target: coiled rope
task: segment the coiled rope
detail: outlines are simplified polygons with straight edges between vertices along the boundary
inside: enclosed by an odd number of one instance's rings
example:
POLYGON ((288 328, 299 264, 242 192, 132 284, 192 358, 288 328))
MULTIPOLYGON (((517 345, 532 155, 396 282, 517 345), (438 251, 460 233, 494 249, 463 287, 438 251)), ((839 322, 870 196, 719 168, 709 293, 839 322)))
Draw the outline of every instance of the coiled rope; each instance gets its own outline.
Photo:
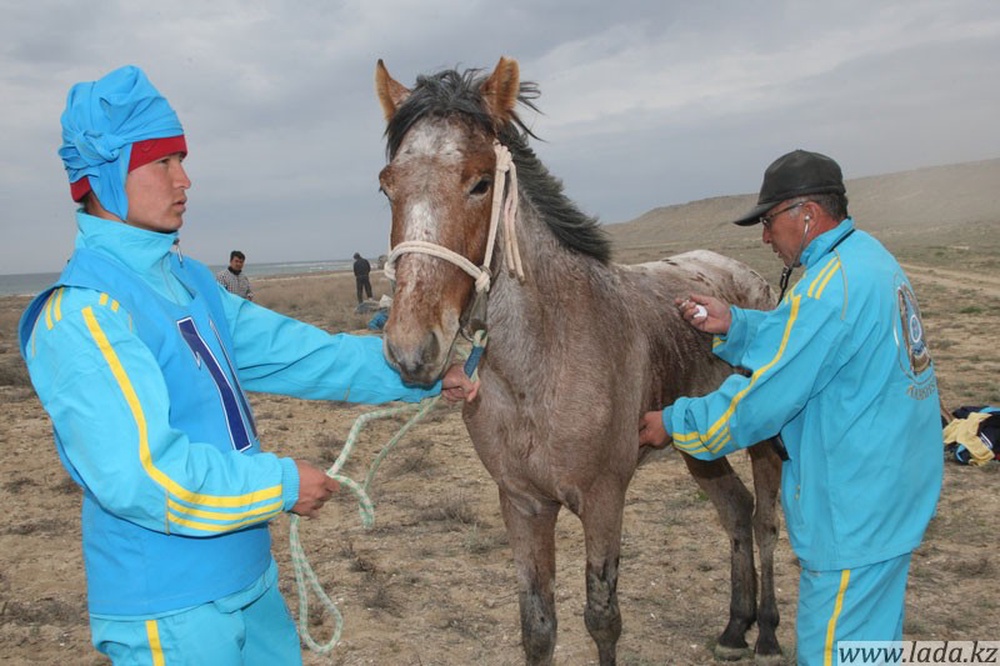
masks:
MULTIPOLYGON (((440 400, 439 395, 419 403, 372 411, 356 418, 343 449, 335 462, 325 473, 337 481, 342 488, 346 488, 359 500, 359 512, 362 524, 367 529, 374 524, 374 506, 367 492, 381 463, 411 427, 424 418, 440 400), (339 473, 351 454, 361 430, 368 422, 389 417, 418 410, 387 443, 373 461, 363 485, 339 473)), ((299 632, 302 639, 311 650, 319 654, 329 654, 340 640, 343 628, 343 617, 336 605, 325 592, 308 560, 299 535, 300 516, 292 514, 290 523, 289 544, 299 600, 299 632), (336 625, 333 636, 327 642, 320 644, 313 639, 309 627, 309 588, 315 593, 322 605, 334 618, 336 625)))

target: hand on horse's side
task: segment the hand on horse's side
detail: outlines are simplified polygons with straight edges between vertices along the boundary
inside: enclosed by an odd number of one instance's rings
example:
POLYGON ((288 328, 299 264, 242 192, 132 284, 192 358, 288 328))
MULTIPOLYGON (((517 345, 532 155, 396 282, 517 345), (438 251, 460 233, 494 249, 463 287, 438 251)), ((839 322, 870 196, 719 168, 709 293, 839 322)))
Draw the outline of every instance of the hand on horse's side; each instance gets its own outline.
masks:
POLYGON ((480 383, 478 380, 474 382, 466 375, 462 364, 455 364, 449 367, 442 379, 442 396, 450 402, 458 402, 463 400, 466 402, 472 402, 478 393, 480 383))
POLYGON ((654 448, 664 448, 672 441, 664 426, 663 421, 663 412, 658 410, 647 412, 640 417, 638 428, 639 434, 639 446, 650 446, 654 448))
POLYGON ((296 504, 292 507, 291 512, 311 518, 316 516, 319 510, 332 495, 339 490, 340 484, 334 479, 329 476, 322 470, 306 462, 297 460, 295 462, 299 475, 299 496, 296 504))
POLYGON ((728 332, 732 320, 728 304, 717 298, 710 296, 698 294, 692 294, 686 299, 675 299, 675 303, 684 319, 695 328, 704 332, 715 334, 724 334, 728 332))

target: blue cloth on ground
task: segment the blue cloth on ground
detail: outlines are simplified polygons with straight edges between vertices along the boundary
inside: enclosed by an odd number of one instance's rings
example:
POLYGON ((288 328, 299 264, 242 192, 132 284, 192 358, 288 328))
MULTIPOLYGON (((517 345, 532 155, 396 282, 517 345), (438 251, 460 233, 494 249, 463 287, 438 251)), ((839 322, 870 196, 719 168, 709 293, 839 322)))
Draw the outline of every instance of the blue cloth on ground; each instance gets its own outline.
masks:
POLYGON ((388 309, 379 309, 369 321, 367 326, 371 330, 378 331, 383 329, 388 319, 388 309))

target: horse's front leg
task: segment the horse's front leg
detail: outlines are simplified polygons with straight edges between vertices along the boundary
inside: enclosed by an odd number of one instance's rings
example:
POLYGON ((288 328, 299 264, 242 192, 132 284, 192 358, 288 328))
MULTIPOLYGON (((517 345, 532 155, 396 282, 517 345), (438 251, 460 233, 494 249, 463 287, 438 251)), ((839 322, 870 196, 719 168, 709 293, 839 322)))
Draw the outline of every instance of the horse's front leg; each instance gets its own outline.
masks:
POLYGON ((555 526, 560 504, 538 500, 514 503, 505 492, 500 490, 500 503, 518 577, 519 601, 523 647, 527 664, 543 666, 551 664, 556 643, 557 624, 554 593, 555 567, 555 526))
POLYGON ((613 666, 616 662, 616 646, 622 630, 622 624, 617 595, 617 587, 619 568, 621 532, 625 490, 610 480, 602 488, 592 487, 589 493, 583 500, 580 516, 584 529, 587 559, 585 624, 597 647, 600 666, 613 666))

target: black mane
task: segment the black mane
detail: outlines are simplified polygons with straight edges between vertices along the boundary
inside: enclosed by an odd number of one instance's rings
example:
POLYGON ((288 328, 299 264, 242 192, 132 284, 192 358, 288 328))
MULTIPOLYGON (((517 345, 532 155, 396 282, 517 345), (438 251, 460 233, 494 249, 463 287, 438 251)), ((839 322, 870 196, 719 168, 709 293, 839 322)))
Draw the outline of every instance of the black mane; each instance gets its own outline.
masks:
MULTIPOLYGON (((460 116, 466 122, 496 137, 510 150, 516 166, 522 195, 527 197, 541 213, 548 227, 564 246, 593 257, 606 264, 610 259, 611 242, 595 217, 585 215, 564 193, 562 182, 550 174, 528 145, 528 137, 538 138, 525 125, 517 114, 513 112, 511 121, 504 127, 496 128, 490 115, 486 112, 479 89, 486 78, 479 69, 468 69, 463 74, 451 69, 436 74, 419 76, 414 89, 389 122, 385 132, 388 158, 392 159, 400 147, 404 137, 414 125, 424 118, 460 116)), ((540 95, 537 85, 532 82, 521 82, 518 99, 520 103, 533 110, 538 110, 533 101, 540 95)))

